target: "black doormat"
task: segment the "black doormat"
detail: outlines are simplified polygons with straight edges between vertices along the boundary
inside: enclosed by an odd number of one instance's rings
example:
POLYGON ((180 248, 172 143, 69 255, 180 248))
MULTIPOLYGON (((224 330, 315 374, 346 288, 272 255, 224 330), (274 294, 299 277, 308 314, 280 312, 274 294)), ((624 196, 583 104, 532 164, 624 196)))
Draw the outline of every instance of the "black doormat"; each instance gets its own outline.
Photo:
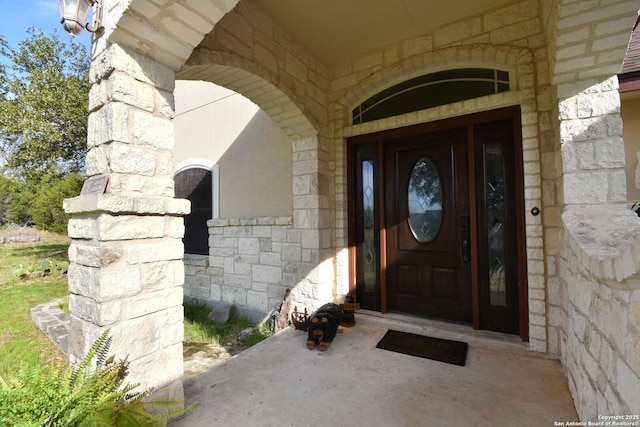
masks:
POLYGON ((388 330, 384 337, 380 340, 376 346, 378 348, 405 354, 443 362, 461 366, 465 366, 468 344, 464 342, 454 341, 419 335, 393 330, 388 330))

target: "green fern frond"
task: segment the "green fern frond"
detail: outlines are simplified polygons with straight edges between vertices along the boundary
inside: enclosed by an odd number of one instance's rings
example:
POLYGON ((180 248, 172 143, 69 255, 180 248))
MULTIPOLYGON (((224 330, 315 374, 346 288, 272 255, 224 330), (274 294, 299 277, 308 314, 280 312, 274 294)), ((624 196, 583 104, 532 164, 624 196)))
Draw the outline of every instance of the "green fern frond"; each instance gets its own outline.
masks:
POLYGON ((198 403, 194 403, 184 408, 184 402, 168 398, 155 398, 146 403, 153 409, 159 409, 163 410, 154 417, 158 422, 162 423, 183 415, 195 408, 198 403))
MULTIPOLYGON (((96 369, 104 365, 104 364, 107 359, 112 340, 112 337, 109 335, 102 346, 98 348, 98 351, 96 357, 96 369)), ((108 334, 109 330, 104 332, 108 334)))
POLYGON ((86 417, 77 424, 78 427, 98 427, 102 426, 107 427, 112 427, 113 425, 114 411, 94 411, 93 413, 86 417))
POLYGON ((129 372, 129 363, 127 359, 116 361, 113 356, 107 357, 111 340, 107 329, 92 346, 82 362, 75 366, 64 369, 53 369, 47 372, 40 369, 19 372, 16 376, 0 378, 0 425, 11 425, 49 427, 120 426, 158 426, 165 425, 166 421, 181 415, 192 409, 195 405, 183 409, 183 403, 169 398, 148 399, 153 390, 135 391, 139 384, 123 384, 129 372), (159 413, 153 409, 164 410, 159 413), (94 360, 96 367, 91 367, 94 360))
POLYGON ((4 378, 0 376, 0 381, 2 384, 2 389, 4 390, 15 389, 21 389, 25 386, 19 378, 11 377, 5 380, 4 378))
POLYGON ((78 373, 83 372, 88 369, 91 365, 95 357, 99 354, 103 354, 108 352, 111 342, 110 334, 110 330, 106 329, 101 335, 94 343, 91 347, 81 363, 75 368, 76 375, 72 378, 75 379, 78 373))
POLYGON ((135 427, 136 426, 155 426, 159 424, 154 418, 149 416, 150 414, 145 409, 143 405, 127 405, 127 409, 119 410, 115 419, 117 425, 123 425, 135 427))
POLYGON ((147 395, 151 393, 151 389, 144 392, 138 391, 134 391, 140 384, 131 384, 126 386, 123 390, 124 396, 124 400, 127 401, 140 400, 147 396, 147 395))

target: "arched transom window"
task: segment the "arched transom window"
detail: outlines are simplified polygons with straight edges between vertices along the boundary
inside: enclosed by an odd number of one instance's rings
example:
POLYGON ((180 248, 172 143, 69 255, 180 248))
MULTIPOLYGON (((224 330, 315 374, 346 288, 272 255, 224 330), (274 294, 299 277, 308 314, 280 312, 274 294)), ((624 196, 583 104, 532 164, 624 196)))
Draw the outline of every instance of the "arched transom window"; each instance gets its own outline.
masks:
POLYGON ((477 68, 463 68, 436 72, 413 78, 386 89, 372 96, 352 110, 352 124, 358 124, 420 110, 510 90, 509 77, 509 72, 495 69, 477 68))

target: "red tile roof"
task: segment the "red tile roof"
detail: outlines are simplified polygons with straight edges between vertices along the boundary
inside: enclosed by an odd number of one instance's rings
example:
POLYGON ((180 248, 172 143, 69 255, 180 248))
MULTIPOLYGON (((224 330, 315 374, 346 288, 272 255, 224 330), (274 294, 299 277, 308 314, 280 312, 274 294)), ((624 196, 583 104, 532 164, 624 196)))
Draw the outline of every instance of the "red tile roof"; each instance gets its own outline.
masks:
POLYGON ((640 20, 640 16, 635 25, 633 30, 624 62, 623 67, 621 74, 640 70, 640 27, 638 24, 640 20))

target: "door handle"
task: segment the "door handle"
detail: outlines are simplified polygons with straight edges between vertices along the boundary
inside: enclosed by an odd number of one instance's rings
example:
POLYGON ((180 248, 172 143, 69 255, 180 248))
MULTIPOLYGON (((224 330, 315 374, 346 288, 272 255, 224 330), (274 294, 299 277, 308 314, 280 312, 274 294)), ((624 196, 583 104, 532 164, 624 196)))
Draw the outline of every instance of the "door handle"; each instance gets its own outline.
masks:
POLYGON ((469 231, 465 229, 462 233, 462 253, 463 261, 467 264, 470 260, 470 244, 469 237, 470 239, 469 231))

